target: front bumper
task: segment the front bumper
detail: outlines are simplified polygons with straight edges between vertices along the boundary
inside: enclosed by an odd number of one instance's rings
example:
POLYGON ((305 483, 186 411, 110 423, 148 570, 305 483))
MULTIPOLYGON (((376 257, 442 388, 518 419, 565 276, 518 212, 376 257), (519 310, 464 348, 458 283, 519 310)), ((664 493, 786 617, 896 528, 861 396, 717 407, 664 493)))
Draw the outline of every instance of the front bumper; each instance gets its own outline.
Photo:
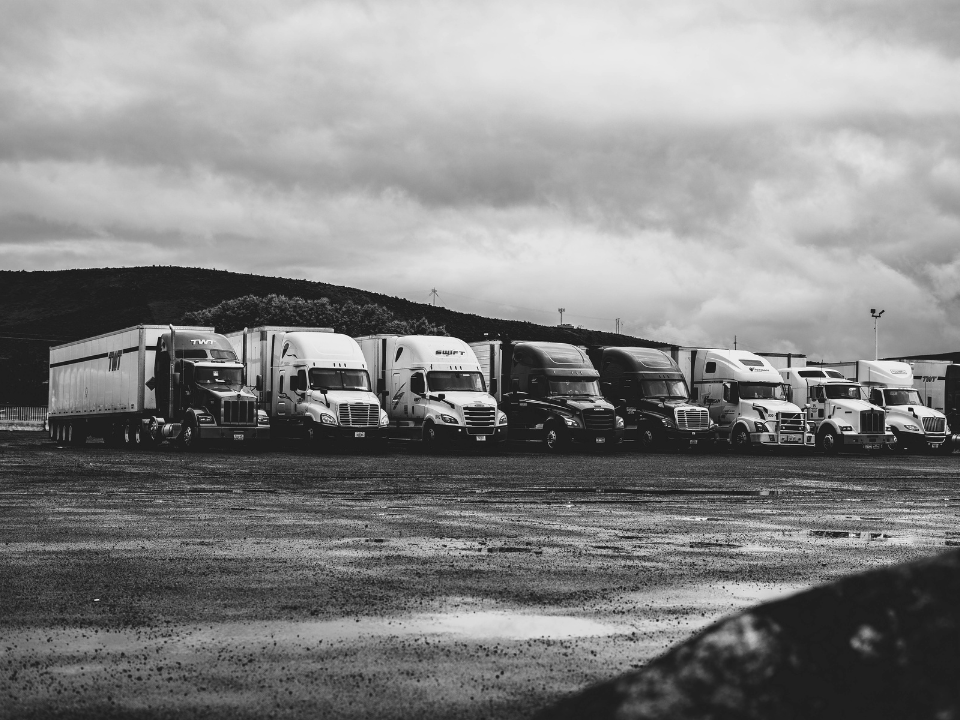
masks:
POLYGON ((715 444, 718 439, 718 428, 707 430, 692 430, 673 428, 664 428, 664 437, 668 443, 680 446, 695 446, 705 444, 715 444))
POLYGON ((567 436, 571 442, 592 446, 602 446, 619 444, 624 439, 624 429, 619 429, 598 431, 580 428, 566 428, 567 436))
POLYGON ((816 436, 812 433, 774 433, 768 432, 756 433, 750 433, 751 442, 758 445, 770 447, 808 447, 813 448, 816 444, 816 436))
POLYGON ((208 440, 212 441, 219 440, 233 442, 251 442, 266 441, 270 439, 270 426, 259 425, 254 427, 248 426, 237 427, 210 425, 199 425, 198 429, 201 440, 208 440))
POLYGON ((895 436, 891 433, 880 434, 876 433, 871 434, 851 433, 841 433, 837 436, 839 441, 843 446, 864 447, 865 449, 878 448, 884 445, 891 445, 897 442, 895 436))
POLYGON ((438 438, 446 442, 470 445, 489 443, 498 443, 506 440, 508 425, 503 425, 492 428, 488 427, 480 428, 436 424, 434 427, 438 438))
POLYGON ((321 439, 337 442, 374 442, 388 438, 388 426, 337 426, 327 425, 316 423, 314 426, 321 439))

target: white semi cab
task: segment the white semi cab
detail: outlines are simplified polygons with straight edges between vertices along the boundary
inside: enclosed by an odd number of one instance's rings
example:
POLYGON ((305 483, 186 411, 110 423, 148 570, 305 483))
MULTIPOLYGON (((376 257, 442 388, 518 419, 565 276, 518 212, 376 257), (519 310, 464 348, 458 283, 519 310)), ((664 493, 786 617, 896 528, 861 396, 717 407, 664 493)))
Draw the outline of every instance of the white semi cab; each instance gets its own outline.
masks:
POLYGON ((884 409, 887 423, 897 438, 896 447, 905 451, 916 450, 938 450, 944 447, 950 432, 944 413, 926 406, 915 386, 913 368, 907 362, 858 360, 844 363, 828 363, 824 367, 840 373, 846 378, 859 382, 868 389, 870 402, 884 409))
POLYGON ((507 432, 506 415, 498 409, 496 399, 489 394, 475 354, 465 342, 456 338, 441 336, 402 336, 382 334, 356 338, 377 384, 377 390, 389 418, 390 437, 404 440, 421 440, 432 445, 456 442, 470 444, 490 444, 505 439, 507 432))
POLYGON ((248 382, 255 386, 260 406, 269 416, 274 437, 303 438, 315 445, 344 441, 372 444, 380 448, 386 440, 388 419, 372 389, 368 365, 356 341, 346 335, 335 333, 328 328, 261 326, 231 333, 227 336, 244 365, 248 382))
POLYGON ((807 404, 810 409, 809 417, 815 428, 817 447, 827 454, 835 454, 842 448, 862 448, 869 451, 882 449, 896 443, 897 439, 887 423, 884 410, 866 400, 866 391, 859 383, 845 379, 838 370, 813 367, 780 369, 781 375, 794 402, 807 404))
POLYGON ((765 358, 748 351, 713 348, 691 348, 669 347, 663 349, 677 362, 692 389, 692 399, 707 406, 712 421, 719 425, 719 439, 728 441, 736 450, 744 451, 752 447, 793 447, 813 449, 815 441, 804 410, 788 400, 780 375, 765 358))

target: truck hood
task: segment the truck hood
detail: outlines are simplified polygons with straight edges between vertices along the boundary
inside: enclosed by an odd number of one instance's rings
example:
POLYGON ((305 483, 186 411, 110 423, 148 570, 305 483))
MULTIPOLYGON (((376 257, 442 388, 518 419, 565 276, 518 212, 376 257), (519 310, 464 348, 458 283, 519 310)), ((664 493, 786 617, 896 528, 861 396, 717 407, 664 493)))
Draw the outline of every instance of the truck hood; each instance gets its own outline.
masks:
MULTIPOLYGON (((830 399, 829 401, 834 408, 858 413, 864 411, 875 410, 879 410, 879 408, 865 401, 859 400, 837 399, 830 399)), ((835 416, 838 414, 834 411, 830 415, 835 416)))
POLYGON ((762 408, 768 417, 768 419, 772 419, 776 413, 798 413, 802 412, 801 408, 791 402, 771 399, 764 399, 760 400, 740 400, 741 407, 745 409, 752 409, 756 406, 762 408))
POLYGON ((572 411, 580 411, 593 408, 612 409, 614 406, 601 397, 595 397, 575 396, 569 397, 551 396, 542 400, 555 407, 567 408, 572 411))
POLYGON ((889 406, 888 414, 905 416, 911 418, 922 418, 926 417, 941 418, 945 418, 944 414, 931 408, 921 405, 898 405, 894 406, 889 406))
POLYGON ((376 395, 370 391, 356 390, 332 390, 327 392, 326 399, 323 393, 314 390, 307 393, 306 400, 318 403, 325 406, 328 400, 332 407, 342 403, 350 403, 365 402, 379 405, 379 401, 376 395))
POLYGON ((197 386, 218 400, 223 399, 237 398, 238 397, 255 399, 255 395, 245 388, 240 390, 230 390, 225 388, 221 389, 214 386, 202 385, 197 386))
POLYGON ((431 403, 437 404, 442 406, 451 403, 457 407, 474 406, 497 407, 497 402, 491 395, 480 392, 453 391, 440 393, 433 392, 427 393, 431 403), (436 399, 439 394, 444 394, 444 400, 442 401, 436 399))

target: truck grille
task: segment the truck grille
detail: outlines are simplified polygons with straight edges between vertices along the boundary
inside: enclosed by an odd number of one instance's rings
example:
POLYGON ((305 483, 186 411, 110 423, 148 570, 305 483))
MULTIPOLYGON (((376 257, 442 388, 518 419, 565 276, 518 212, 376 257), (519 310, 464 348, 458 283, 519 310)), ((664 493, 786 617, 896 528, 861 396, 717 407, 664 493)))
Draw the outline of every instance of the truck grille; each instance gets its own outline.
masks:
POLYGON ((806 430, 805 421, 803 413, 790 413, 782 412, 778 414, 779 426, 780 433, 804 433, 806 430))
POLYGON ((600 408, 588 409, 583 412, 585 428, 589 430, 601 431, 614 430, 616 421, 614 411, 600 408))
POLYGON ((379 404, 367 403, 346 403, 340 405, 338 412, 338 420, 342 426, 379 426, 380 408, 379 404))
POLYGON ((221 425, 251 425, 255 424, 256 413, 255 402, 252 398, 240 400, 224 400, 222 406, 221 425))
POLYGON ((881 411, 861 411, 861 420, 860 433, 872 433, 881 434, 885 432, 885 414, 881 411))
POLYGON ((484 406, 484 407, 468 407, 463 407, 465 420, 470 435, 485 434, 491 434, 494 432, 496 417, 496 408, 484 406))
POLYGON ((925 417, 921 419, 925 433, 945 433, 945 418, 929 417, 925 417))
POLYGON ((709 412, 704 408, 693 408, 689 409, 678 409, 676 413, 677 427, 680 429, 695 430, 704 430, 709 429, 709 412))

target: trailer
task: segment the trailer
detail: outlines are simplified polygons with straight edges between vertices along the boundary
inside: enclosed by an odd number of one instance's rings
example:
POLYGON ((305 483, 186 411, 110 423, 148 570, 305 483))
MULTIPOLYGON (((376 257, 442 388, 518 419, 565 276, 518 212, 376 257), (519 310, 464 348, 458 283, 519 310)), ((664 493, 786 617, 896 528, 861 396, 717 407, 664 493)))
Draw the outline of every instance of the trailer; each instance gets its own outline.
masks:
POLYGON ((155 446, 166 440, 176 441, 182 448, 191 449, 212 440, 245 443, 266 440, 271 435, 267 416, 256 411, 256 397, 243 389, 242 368, 228 340, 208 327, 140 325, 50 348, 48 416, 50 437, 54 440, 79 445, 91 437, 101 437, 107 445, 134 448, 155 446))

